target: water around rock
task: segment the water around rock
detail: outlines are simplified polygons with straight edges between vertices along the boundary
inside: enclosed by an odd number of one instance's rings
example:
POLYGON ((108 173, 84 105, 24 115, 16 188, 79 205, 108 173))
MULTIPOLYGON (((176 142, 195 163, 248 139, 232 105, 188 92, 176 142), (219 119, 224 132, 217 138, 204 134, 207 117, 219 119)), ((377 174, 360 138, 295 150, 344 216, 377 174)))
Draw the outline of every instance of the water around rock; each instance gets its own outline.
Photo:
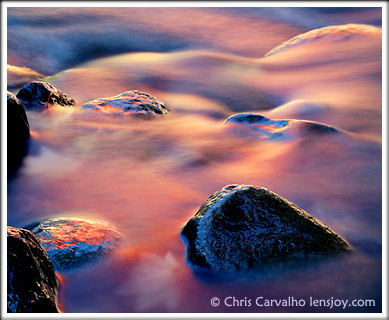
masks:
POLYGON ((24 85, 33 81, 41 80, 45 77, 44 76, 36 71, 26 67, 19 67, 12 65, 7 64, 7 90, 16 90, 20 89, 24 85))
POLYGON ((58 283, 52 264, 39 242, 30 231, 7 226, 7 233, 7 312, 14 313, 40 312, 51 313, 55 313, 59 312, 56 304, 58 283))
POLYGON ((55 87, 49 83, 41 81, 34 81, 27 84, 21 88, 17 95, 17 97, 27 109, 42 110, 47 109, 49 104, 53 105, 57 104, 64 107, 75 106, 75 100, 55 87))
POLYGON ((208 267, 215 270, 226 270, 245 269, 266 262, 281 260, 292 257, 305 257, 309 255, 326 255, 335 254, 352 250, 351 246, 341 237, 321 222, 292 203, 273 192, 261 187, 235 184, 226 186, 212 195, 200 208, 196 214, 191 218, 182 230, 183 235, 189 240, 188 257, 190 262, 208 267))
POLYGON ((110 225, 104 222, 87 220, 78 218, 72 218, 59 217, 48 219, 27 227, 37 238, 53 263, 54 269, 64 271, 69 270, 83 266, 88 263, 96 261, 104 257, 119 245, 121 241, 121 235, 110 225))

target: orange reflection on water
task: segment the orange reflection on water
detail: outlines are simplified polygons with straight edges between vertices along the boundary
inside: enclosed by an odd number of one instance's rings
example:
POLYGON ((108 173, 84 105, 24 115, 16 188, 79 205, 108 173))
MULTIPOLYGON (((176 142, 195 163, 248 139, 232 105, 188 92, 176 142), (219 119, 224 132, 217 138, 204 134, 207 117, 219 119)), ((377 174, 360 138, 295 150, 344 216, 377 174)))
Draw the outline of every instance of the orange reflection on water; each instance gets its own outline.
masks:
POLYGON ((66 312, 65 305, 65 301, 63 293, 66 285, 66 282, 63 276, 58 272, 55 273, 58 281, 58 286, 57 303, 57 307, 60 313, 64 313, 66 312))

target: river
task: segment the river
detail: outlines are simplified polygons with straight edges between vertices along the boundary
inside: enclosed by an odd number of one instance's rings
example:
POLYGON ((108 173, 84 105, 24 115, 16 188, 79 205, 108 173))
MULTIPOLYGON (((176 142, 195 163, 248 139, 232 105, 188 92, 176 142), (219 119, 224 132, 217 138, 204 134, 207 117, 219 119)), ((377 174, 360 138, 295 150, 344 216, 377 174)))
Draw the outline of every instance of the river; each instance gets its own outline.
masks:
MULTIPOLYGON (((59 300, 62 311, 71 313, 261 312, 333 312, 338 313, 381 312, 382 269, 382 170, 381 9, 377 8, 100 8, 22 8, 8 8, 8 64, 32 69, 44 76, 46 80, 76 100, 76 108, 53 107, 43 112, 27 111, 32 133, 27 154, 19 171, 8 183, 8 226, 21 227, 41 219, 58 216, 81 217, 107 221, 120 231, 124 239, 123 245, 104 262, 61 274, 59 300), (186 245, 180 234, 181 228, 214 191, 233 183, 266 187, 296 204, 343 236, 356 249, 352 254, 316 259, 276 263, 249 270, 215 274, 189 265, 186 259, 186 245), (163 101, 172 112, 169 117, 147 121, 125 117, 107 115, 79 109, 82 104, 93 99, 112 96, 133 89, 145 91, 163 101), (337 129, 340 134, 330 135, 299 130, 279 139, 268 139, 238 134, 222 124, 225 119, 238 112, 256 113, 272 119, 294 119, 318 122, 337 129), (329 30, 326 37, 317 37, 268 56, 267 52, 292 37, 319 28, 350 23, 359 25, 349 34, 339 29, 329 30), (328 304, 314 305, 311 299, 375 300, 375 306, 345 307, 328 304), (263 306, 264 299, 291 299, 300 301, 299 305, 263 306), (212 306, 210 300, 215 297, 220 298, 220 306, 212 306)), ((9 84, 8 90, 17 93, 20 87, 9 84)))

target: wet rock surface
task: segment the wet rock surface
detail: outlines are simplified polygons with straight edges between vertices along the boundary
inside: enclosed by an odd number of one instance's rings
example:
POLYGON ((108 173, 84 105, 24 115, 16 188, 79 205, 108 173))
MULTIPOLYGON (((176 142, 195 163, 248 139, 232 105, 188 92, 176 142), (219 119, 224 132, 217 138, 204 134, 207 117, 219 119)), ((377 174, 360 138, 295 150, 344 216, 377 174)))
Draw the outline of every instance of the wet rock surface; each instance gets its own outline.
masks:
POLYGON ((215 270, 226 270, 245 269, 263 263, 295 257, 305 257, 311 255, 326 255, 335 254, 352 250, 351 246, 342 238, 321 222, 292 203, 265 188, 248 185, 228 185, 213 194, 200 208, 184 227, 182 233, 188 240, 188 258, 191 263, 208 267, 215 270))
POLYGON ((168 115, 170 112, 168 108, 160 101, 156 98, 146 93, 136 90, 124 92, 116 96, 108 98, 102 98, 93 100, 82 105, 82 109, 89 109, 100 112, 117 115, 122 114, 137 116, 137 117, 152 118, 161 115, 168 115))
POLYGON ((25 227, 35 235, 48 255, 54 266, 55 270, 65 271, 80 267, 92 262, 96 262, 104 257, 114 249, 118 247, 121 241, 121 235, 110 225, 104 222, 87 220, 79 218, 72 218, 59 217, 50 219, 25 227))
POLYGON ((17 95, 17 97, 27 109, 42 110, 49 107, 49 105, 53 105, 56 104, 65 107, 75 106, 75 100, 71 98, 66 94, 49 83, 41 81, 34 81, 27 84, 21 88, 17 95))
POLYGON ((30 231, 11 227, 7 227, 7 312, 12 313, 24 313, 35 312, 55 313, 59 312, 57 308, 56 301, 57 289, 58 285, 55 273, 51 262, 39 242, 30 231))
POLYGON ((20 101, 11 92, 7 92, 7 167, 8 175, 12 174, 19 166, 21 162, 26 151, 26 144, 28 139, 30 135, 30 128, 26 113, 24 108, 20 101))
POLYGON ((235 133, 244 136, 250 136, 255 138, 268 139, 275 139, 279 140, 288 139, 304 136, 308 137, 314 135, 340 133, 340 131, 334 127, 312 121, 289 119, 280 119, 276 120, 264 117, 258 114, 244 113, 233 115, 225 120, 222 125, 225 125, 235 133))

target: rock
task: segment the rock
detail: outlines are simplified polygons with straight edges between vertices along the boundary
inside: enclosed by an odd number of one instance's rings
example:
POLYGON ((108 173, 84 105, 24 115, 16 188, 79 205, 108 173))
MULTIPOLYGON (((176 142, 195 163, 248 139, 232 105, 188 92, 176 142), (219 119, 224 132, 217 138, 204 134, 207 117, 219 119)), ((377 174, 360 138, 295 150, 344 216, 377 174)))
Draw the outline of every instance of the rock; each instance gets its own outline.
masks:
POLYGON ((54 313, 59 312, 56 304, 56 300, 58 283, 52 264, 39 242, 30 231, 7 226, 7 233, 7 313, 39 312, 54 313))
POLYGON ((17 98, 11 92, 7 92, 7 171, 9 176, 18 168, 26 152, 26 144, 28 139, 30 135, 30 129, 29 124, 25 110, 23 106, 17 98))
POLYGON ((35 235, 48 255, 53 264, 55 270, 65 271, 80 267, 88 263, 97 261, 105 256, 118 246, 121 240, 121 235, 110 225, 104 222, 100 222, 74 218, 57 217, 40 222, 26 227, 35 235))
POLYGON ((367 37, 371 35, 376 35, 382 32, 381 28, 369 25, 357 24, 349 24, 345 25, 341 25, 329 26, 317 29, 312 30, 302 34, 300 34, 284 42, 267 53, 265 57, 284 51, 289 48, 301 45, 305 43, 309 43, 326 40, 339 42, 352 38, 360 38, 367 37))
POLYGON ((65 107, 74 106, 75 100, 71 98, 66 94, 49 83, 41 81, 34 81, 27 84, 21 88, 17 95, 17 97, 27 109, 43 110, 47 108, 50 103, 52 105, 57 104, 65 107))
POLYGON ((168 115, 170 112, 163 102, 159 101, 154 97, 138 90, 134 90, 130 91, 127 91, 116 96, 108 98, 101 98, 86 103, 80 108, 85 109, 91 109, 99 112, 117 115, 122 114, 131 115, 139 117, 150 118, 160 115, 168 115))
POLYGON ((305 257, 309 255, 326 255, 335 254, 352 250, 351 246, 342 238, 321 222, 292 203, 265 188, 248 185, 228 185, 213 194, 200 208, 184 227, 182 233, 188 240, 188 257, 190 262, 217 270, 228 270, 243 269, 267 262, 281 260, 293 257, 305 257))
POLYGON ((316 135, 325 134, 340 133, 340 131, 334 127, 312 121, 290 119, 278 120, 270 119, 257 114, 245 113, 240 114, 236 114, 226 119, 223 123, 223 125, 227 125, 234 133, 241 135, 264 139, 276 139, 280 140, 287 139, 292 139, 303 136, 310 137, 316 135))

